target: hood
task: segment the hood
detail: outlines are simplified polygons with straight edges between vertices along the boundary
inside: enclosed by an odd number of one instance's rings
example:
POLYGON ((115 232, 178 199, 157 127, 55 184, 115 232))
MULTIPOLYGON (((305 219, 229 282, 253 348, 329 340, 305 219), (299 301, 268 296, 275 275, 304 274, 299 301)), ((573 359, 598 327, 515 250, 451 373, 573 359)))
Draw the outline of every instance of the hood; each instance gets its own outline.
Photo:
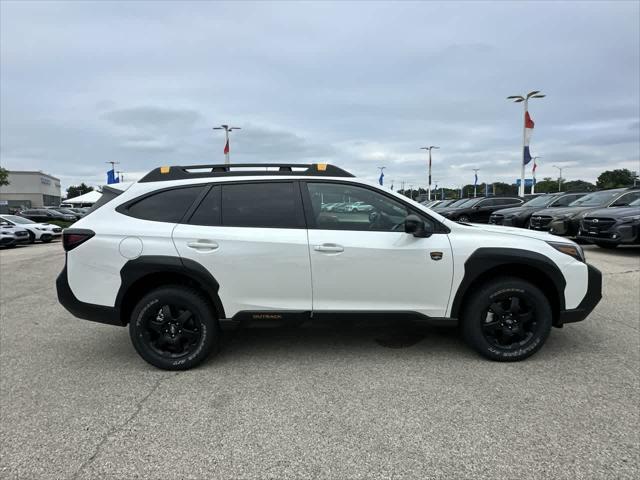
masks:
POLYGON ((523 237, 536 239, 544 241, 552 241, 558 243, 567 243, 572 244, 573 242, 567 238, 555 236, 548 232, 512 227, 507 227, 498 225, 484 224, 474 224, 470 225, 464 225, 468 228, 474 228, 482 231, 523 237))
POLYGON ((513 207, 497 210, 493 214, 499 214, 503 215, 512 214, 527 213, 532 212, 539 211, 539 207, 531 207, 522 206, 518 207, 513 207))
POLYGON ((565 215, 575 215, 586 211, 598 209, 603 207, 592 207, 576 206, 574 207, 546 208, 541 210, 536 210, 533 214, 533 216, 544 215, 553 217, 557 217, 565 215))
POLYGON ((585 217, 602 217, 615 218, 626 217, 636 215, 640 215, 640 206, 629 206, 627 207, 617 207, 601 208, 594 210, 590 211, 585 217))

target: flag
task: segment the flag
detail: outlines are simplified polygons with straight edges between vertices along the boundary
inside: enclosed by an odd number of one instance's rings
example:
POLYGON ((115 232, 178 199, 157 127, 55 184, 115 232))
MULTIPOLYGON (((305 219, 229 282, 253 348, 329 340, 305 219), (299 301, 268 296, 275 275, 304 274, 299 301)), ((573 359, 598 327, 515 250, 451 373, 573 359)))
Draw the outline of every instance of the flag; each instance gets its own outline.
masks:
POLYGON ((112 170, 107 171, 107 184, 110 184, 119 183, 119 180, 115 175, 114 169, 110 169, 112 170))
POLYGON ((229 153, 229 141, 227 138, 223 152, 225 155, 229 153))
POLYGON ((379 183, 382 187, 383 184, 384 174, 382 170, 381 169, 381 173, 379 179, 379 183))
POLYGON ((531 158, 529 147, 531 135, 533 131, 534 127, 534 123, 530 116, 528 110, 525 113, 525 137, 524 142, 523 163, 526 165, 531 161, 532 157, 531 158))
POLYGON ((535 159, 533 165, 532 171, 534 179, 535 177, 536 170, 537 168, 537 163, 535 159))
POLYGON ((392 181, 391 187, 390 187, 393 192, 394 187, 393 180, 392 181))

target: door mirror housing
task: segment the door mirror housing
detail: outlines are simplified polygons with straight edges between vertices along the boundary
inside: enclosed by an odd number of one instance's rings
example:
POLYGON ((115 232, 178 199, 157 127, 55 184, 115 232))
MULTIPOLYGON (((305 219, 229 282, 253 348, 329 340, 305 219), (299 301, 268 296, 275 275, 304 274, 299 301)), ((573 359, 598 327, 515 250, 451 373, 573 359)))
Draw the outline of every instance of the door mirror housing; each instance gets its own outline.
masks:
POLYGON ((414 214, 409 214, 405 219, 405 233, 411 234, 415 237, 421 238, 425 238, 430 237, 433 233, 433 228, 431 223, 425 223, 421 218, 414 214))

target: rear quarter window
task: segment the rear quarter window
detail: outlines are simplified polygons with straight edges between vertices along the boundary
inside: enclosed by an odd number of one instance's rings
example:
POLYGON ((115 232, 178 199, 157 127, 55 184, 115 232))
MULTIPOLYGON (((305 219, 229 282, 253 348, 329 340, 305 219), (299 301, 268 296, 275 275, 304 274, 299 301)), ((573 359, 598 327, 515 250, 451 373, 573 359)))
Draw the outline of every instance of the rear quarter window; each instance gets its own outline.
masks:
POLYGON ((122 210, 118 209, 122 213, 139 219, 170 223, 179 223, 188 210, 201 193, 205 187, 201 186, 174 188, 153 193, 131 203, 122 210))

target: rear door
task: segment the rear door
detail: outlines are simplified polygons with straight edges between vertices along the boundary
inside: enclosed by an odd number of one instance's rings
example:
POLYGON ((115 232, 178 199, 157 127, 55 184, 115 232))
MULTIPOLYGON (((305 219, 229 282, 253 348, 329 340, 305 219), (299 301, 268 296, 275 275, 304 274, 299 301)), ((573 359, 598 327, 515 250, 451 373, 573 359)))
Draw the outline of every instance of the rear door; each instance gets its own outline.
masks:
POLYGON ((242 182, 227 182, 212 186, 202 201, 188 218, 176 226, 173 232, 173 240, 180 255, 203 265, 220 284, 219 296, 229 318, 240 312, 297 311, 311 311, 311 277, 308 241, 299 187, 295 181, 269 181, 257 182, 246 181, 242 182))

